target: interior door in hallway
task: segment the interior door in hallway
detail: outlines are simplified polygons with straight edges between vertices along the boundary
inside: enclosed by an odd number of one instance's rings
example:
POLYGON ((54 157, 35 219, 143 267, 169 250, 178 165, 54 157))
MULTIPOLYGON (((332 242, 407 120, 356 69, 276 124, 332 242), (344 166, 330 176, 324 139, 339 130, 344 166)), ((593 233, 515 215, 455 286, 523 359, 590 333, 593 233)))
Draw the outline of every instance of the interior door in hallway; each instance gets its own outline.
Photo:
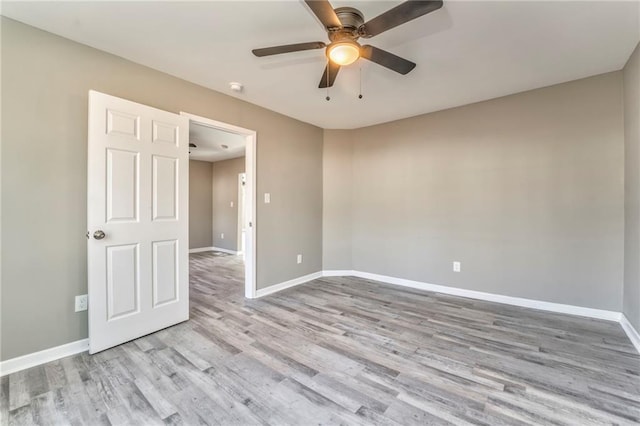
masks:
POLYGON ((88 182, 88 272, 90 353, 94 353, 189 319, 188 317, 188 118, 97 92, 91 91, 89 95, 88 182))

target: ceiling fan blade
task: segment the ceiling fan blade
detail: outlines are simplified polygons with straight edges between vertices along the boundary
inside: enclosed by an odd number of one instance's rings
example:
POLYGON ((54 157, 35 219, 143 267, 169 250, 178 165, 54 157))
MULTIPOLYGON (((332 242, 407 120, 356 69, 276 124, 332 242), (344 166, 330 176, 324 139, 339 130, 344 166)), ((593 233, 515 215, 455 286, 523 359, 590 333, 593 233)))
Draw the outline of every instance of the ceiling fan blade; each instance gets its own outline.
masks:
POLYGON ((260 57, 273 55, 307 50, 318 49, 326 47, 326 43, 317 41, 319 42, 296 43, 298 44, 283 45, 271 47, 255 49, 252 50, 252 53, 256 56, 260 57))
POLYGON ((320 88, 324 88, 333 86, 339 70, 340 70, 340 66, 333 63, 330 60, 325 68, 325 69, 322 77, 318 87, 320 88), (327 72, 329 74, 327 77, 327 72))
POLYGON ((329 1, 327 0, 305 0, 305 2, 309 7, 312 11, 318 18, 325 28, 338 28, 342 26, 342 24, 329 1))
POLYGON ((412 20, 441 8, 443 4, 443 0, 416 1, 414 0, 408 0, 363 24, 359 29, 360 34, 366 38, 375 36, 395 27, 403 24, 412 20))
POLYGON ((401 74, 405 75, 415 68, 416 64, 412 62, 386 51, 370 45, 363 45, 360 50, 360 56, 371 61, 401 74))

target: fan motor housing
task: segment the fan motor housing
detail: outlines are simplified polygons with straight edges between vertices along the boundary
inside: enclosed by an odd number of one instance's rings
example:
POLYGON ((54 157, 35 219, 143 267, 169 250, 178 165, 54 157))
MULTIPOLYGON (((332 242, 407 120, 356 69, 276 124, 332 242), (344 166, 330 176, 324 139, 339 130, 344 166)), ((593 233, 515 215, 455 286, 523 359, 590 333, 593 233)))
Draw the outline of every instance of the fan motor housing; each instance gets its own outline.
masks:
POLYGON ((342 24, 344 29, 345 28, 353 29, 357 30, 364 22, 364 17, 362 13, 358 10, 354 8, 348 7, 335 8, 335 12, 342 24))
POLYGON ((360 36, 357 29, 364 23, 364 16, 359 10, 349 7, 341 7, 335 9, 335 12, 342 24, 342 28, 330 30, 328 35, 330 40, 333 42, 344 40, 357 40, 360 36))

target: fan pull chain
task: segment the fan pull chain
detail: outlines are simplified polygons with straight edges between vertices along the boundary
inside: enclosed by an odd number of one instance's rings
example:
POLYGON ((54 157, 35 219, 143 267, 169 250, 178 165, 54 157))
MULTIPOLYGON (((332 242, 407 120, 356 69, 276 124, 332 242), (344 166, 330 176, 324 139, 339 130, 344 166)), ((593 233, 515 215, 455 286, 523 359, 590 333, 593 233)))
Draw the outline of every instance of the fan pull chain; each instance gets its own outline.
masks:
POLYGON ((327 72, 327 88, 326 86, 327 92, 326 101, 330 101, 329 90, 329 85, 330 75, 329 77, 330 71, 330 66, 329 59, 327 59, 327 64, 326 68, 327 72))
POLYGON ((358 98, 361 99, 363 98, 362 91, 362 67, 360 64, 359 71, 359 93, 358 98))

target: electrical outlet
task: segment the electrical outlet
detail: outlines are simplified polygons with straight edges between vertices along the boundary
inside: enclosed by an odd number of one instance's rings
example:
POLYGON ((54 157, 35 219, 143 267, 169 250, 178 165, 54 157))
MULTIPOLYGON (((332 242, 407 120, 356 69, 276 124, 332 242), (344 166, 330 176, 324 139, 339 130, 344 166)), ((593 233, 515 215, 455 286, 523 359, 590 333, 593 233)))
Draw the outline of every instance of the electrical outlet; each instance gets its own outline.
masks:
POLYGON ((221 235, 221 239, 224 239, 224 233, 219 234, 221 235))
POLYGON ((84 295, 79 295, 75 297, 75 312, 86 311, 88 308, 88 295, 86 294, 84 295))
POLYGON ((297 257, 297 263, 300 264, 301 264, 303 260, 302 258, 302 254, 298 254, 297 257))
POLYGON ((264 196, 264 203, 270 203, 271 201, 270 193, 265 193, 264 196))
POLYGON ((461 272, 461 262, 457 261, 454 261, 453 264, 453 271, 456 272, 461 272))
POLYGON ((232 200, 230 203, 230 207, 233 208, 234 207, 234 203, 232 200))

